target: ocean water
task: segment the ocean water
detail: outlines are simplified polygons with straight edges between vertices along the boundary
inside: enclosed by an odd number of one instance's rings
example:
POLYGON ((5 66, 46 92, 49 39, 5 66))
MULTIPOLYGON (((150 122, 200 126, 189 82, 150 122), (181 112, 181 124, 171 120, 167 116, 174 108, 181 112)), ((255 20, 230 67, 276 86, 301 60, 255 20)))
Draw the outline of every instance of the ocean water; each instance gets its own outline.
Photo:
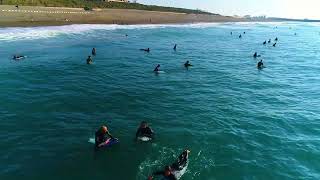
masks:
POLYGON ((73 179, 82 180, 101 179, 142 180, 152 173, 173 162, 182 150, 187 148, 191 150, 189 167, 182 180, 204 180, 237 179, 250 180, 291 179, 320 179, 320 28, 320 24, 312 23, 226 23, 222 24, 163 25, 118 26, 114 25, 77 25, 54 27, 14 28, 0 28, 0 180, 22 179, 27 180, 65 180, 73 179), (112 134, 120 139, 120 143, 111 148, 96 152, 87 141, 93 136, 96 129, 103 124, 107 124, 112 134), (156 133, 156 139, 151 143, 134 142, 135 131, 142 120, 148 121, 156 133), (93 65, 86 65, 86 59, 94 46, 98 50, 93 65), (279 37, 276 48, 269 44, 263 46, 262 41, 279 37), (18 62, 11 60, 12 54, 22 54, 28 57, 18 62), (152 72, 156 64, 161 64, 161 69, 166 72, 157 75, 152 72), (259 59, 264 59, 265 69, 257 70, 256 65, 259 59), (182 66, 187 59, 195 66, 187 70, 182 66), (138 49, 151 47, 151 53, 145 53, 138 49), (263 56, 254 60, 252 55, 256 51, 263 56), (178 50, 174 53, 173 48, 174 43, 178 43, 178 50), (237 36, 245 31, 241 40, 237 36))

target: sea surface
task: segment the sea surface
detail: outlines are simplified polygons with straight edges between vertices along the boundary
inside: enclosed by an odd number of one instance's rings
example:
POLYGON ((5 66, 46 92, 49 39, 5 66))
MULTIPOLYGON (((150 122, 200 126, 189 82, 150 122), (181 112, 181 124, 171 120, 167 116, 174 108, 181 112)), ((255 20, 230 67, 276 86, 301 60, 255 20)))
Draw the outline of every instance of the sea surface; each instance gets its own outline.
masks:
POLYGON ((11 28, 0 28, 0 180, 23 180, 93 180, 97 179, 118 180, 144 180, 152 173, 175 161, 178 155, 185 149, 191 149, 189 166, 186 173, 182 176, 183 180, 222 180, 320 179, 320 24, 314 23, 225 23, 219 24, 161 25, 133 25, 129 26, 107 25, 75 25, 55 27, 11 28), (94 136, 95 131, 103 124, 107 125, 111 133, 120 140, 120 144, 101 151, 95 151, 92 144, 88 143, 88 139, 94 136), (156 133, 156 137, 152 143, 134 142, 135 133, 142 120, 148 121, 156 133), (86 59, 94 46, 97 50, 97 56, 93 58, 95 64, 87 65, 86 59), (272 44, 262 45, 263 41, 271 39, 273 44, 276 37, 280 38, 275 48, 272 44), (11 60, 14 54, 24 55, 28 58, 18 61, 11 60), (262 58, 266 68, 258 71, 256 64, 262 58), (154 74, 153 70, 157 64, 161 64, 161 70, 166 73, 154 74), (187 69, 182 65, 188 60, 195 66, 187 69), (138 49, 151 47, 151 53, 142 52, 138 49), (256 52, 263 57, 255 59, 251 56, 256 52), (173 51, 174 44, 178 44, 177 51, 173 51))

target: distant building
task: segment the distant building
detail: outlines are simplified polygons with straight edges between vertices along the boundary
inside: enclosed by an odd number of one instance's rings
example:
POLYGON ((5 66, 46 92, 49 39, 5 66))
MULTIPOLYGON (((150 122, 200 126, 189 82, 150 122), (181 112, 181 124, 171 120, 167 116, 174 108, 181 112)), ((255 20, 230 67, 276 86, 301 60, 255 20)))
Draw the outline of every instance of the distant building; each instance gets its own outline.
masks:
POLYGON ((103 1, 110 2, 121 2, 128 3, 130 1, 128 0, 105 0, 103 1))

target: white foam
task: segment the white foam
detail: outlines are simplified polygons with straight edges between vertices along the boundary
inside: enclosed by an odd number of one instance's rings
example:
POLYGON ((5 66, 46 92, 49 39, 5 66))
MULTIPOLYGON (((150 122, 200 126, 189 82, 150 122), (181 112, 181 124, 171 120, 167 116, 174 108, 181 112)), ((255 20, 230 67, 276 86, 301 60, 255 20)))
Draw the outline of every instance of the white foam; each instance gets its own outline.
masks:
MULTIPOLYGON (((79 34, 96 30, 109 30, 126 29, 130 30, 131 29, 151 29, 172 27, 175 28, 205 28, 221 26, 226 26, 231 27, 235 25, 245 26, 250 25, 255 25, 258 23, 253 22, 245 23, 205 23, 183 24, 174 24, 140 25, 116 25, 94 24, 79 24, 59 26, 54 26, 32 27, 20 27, 0 28, 0 40, 9 41, 36 39, 49 38, 57 36, 63 34, 79 34)), ((264 23, 267 24, 269 23, 264 23)))

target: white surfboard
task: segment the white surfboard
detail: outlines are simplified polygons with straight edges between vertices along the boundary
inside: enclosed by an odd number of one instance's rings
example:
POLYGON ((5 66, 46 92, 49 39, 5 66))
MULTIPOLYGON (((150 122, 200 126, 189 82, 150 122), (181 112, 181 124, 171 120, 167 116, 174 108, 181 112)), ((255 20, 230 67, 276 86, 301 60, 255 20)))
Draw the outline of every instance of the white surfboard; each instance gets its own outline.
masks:
POLYGON ((144 137, 138 137, 137 139, 141 141, 148 142, 146 141, 151 141, 152 139, 153 138, 142 136, 144 137))

